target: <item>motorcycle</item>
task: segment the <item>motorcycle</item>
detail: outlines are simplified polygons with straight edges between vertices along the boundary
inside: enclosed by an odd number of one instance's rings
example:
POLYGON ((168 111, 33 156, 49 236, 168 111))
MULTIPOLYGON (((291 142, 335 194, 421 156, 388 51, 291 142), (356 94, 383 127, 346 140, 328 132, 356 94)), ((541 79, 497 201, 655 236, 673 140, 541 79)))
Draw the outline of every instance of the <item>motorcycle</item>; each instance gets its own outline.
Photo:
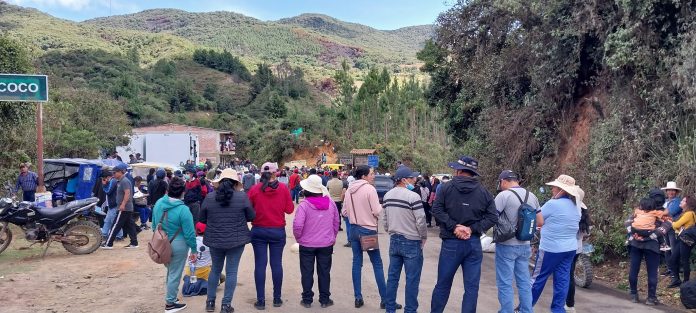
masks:
MULTIPOLYGON (((583 251, 578 257, 574 273, 575 282, 576 286, 583 288, 589 288, 593 280, 593 268, 591 260, 591 255, 594 251, 594 245, 583 241, 583 251)), ((540 239, 540 232, 538 228, 535 233, 534 237, 531 241, 532 254, 529 261, 530 270, 534 270, 536 263, 536 258, 537 258, 540 239)))
POLYGON ((31 242, 31 246, 38 243, 46 246, 41 257, 44 257, 52 241, 60 241, 66 250, 77 255, 88 254, 93 252, 99 248, 102 239, 100 227, 89 220, 89 216, 98 214, 94 210, 99 198, 91 198, 69 202, 67 204, 52 208, 41 207, 29 202, 18 202, 10 191, 10 196, 0 198, 0 253, 7 249, 13 237, 9 224, 18 225, 24 233, 27 241, 31 242), (88 219, 84 218, 86 214, 88 219))

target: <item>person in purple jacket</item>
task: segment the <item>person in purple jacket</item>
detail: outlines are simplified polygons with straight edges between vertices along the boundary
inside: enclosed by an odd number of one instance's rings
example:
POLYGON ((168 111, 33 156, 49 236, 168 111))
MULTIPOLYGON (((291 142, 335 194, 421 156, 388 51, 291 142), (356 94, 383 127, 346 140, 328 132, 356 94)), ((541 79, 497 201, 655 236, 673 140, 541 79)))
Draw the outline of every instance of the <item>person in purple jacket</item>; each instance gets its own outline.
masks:
POLYGON ((306 179, 300 182, 304 194, 305 200, 297 207, 293 224, 293 231, 295 238, 299 245, 299 252, 302 288, 303 288, 301 305, 309 309, 313 301, 314 292, 313 291, 314 263, 317 262, 317 269, 319 292, 319 301, 323 309, 334 304, 330 297, 330 275, 332 260, 333 248, 339 228, 340 221, 336 205, 329 196, 327 188, 323 186, 321 176, 311 175, 306 179))

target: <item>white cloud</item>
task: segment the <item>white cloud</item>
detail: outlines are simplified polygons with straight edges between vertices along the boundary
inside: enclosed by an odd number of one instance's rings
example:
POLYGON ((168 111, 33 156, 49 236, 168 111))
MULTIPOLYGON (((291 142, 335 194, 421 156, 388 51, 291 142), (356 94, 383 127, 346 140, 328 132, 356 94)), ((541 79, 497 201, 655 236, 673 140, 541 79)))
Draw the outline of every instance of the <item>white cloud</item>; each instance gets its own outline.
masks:
POLYGON ((73 10, 78 11, 84 9, 89 6, 92 0, 10 0, 9 2, 19 5, 24 6, 49 7, 62 7, 73 10))

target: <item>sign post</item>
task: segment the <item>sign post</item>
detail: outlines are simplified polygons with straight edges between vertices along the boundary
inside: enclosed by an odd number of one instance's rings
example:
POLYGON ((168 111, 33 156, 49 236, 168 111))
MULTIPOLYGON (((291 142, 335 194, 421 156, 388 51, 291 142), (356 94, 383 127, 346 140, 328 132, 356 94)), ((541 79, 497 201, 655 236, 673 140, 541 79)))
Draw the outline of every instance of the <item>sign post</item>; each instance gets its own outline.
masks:
POLYGON ((42 104, 48 101, 48 82, 46 75, 5 74, 0 74, 0 101, 29 102, 35 102, 37 106, 36 111, 37 143, 37 171, 39 184, 37 192, 44 192, 43 159, 43 128, 42 113, 43 109, 42 104))

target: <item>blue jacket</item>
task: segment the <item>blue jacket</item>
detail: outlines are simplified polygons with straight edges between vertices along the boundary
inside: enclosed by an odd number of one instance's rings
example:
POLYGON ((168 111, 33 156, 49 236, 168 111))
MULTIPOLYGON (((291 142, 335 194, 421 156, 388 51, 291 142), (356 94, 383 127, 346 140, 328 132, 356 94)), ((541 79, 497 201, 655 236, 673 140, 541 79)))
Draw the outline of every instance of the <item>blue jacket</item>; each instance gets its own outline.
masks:
POLYGON ((158 200, 153 209, 152 222, 153 227, 152 228, 154 232, 158 224, 159 224, 164 212, 168 212, 167 222, 162 224, 162 228, 167 234, 170 240, 172 240, 172 236, 181 228, 182 229, 179 233, 173 240, 185 240, 193 253, 197 253, 197 247, 195 231, 193 217, 189 209, 181 199, 171 198, 167 195, 165 195, 159 200, 158 200))
POLYGON ((103 191, 105 192, 106 196, 106 203, 109 209, 110 208, 117 208, 116 194, 117 188, 117 179, 113 178, 105 185, 103 185, 103 191))
POLYGON ((668 210, 670 215, 676 221, 682 213, 682 208, 681 210, 680 205, 682 198, 678 196, 677 196, 671 200, 667 200, 665 204, 665 206, 668 210))

